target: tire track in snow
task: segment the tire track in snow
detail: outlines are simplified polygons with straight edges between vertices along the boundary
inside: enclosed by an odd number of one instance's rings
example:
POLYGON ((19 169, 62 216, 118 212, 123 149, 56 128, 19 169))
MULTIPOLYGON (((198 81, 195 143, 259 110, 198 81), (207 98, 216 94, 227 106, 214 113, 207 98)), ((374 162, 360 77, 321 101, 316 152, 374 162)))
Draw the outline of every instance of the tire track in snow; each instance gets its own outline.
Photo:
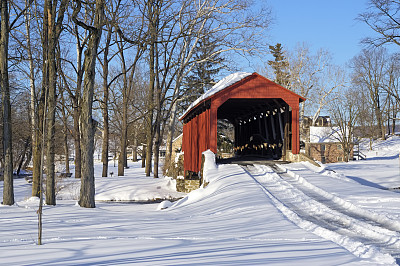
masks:
MULTIPOLYGON (((396 233, 400 232, 400 222, 389 218, 387 216, 370 211, 357 206, 352 203, 330 193, 310 183, 300 175, 280 165, 275 165, 270 168, 282 178, 301 191, 308 196, 324 204, 330 208, 338 211, 359 220, 361 220, 367 223, 381 227, 388 230, 392 233, 396 233)), ((306 170, 306 174, 313 175, 318 174, 310 170, 306 170)))
POLYGON ((326 197, 319 197, 317 192, 313 195, 304 193, 301 186, 297 184, 294 185, 284 180, 283 173, 278 174, 271 167, 260 165, 248 166, 243 168, 258 183, 267 196, 271 199, 277 208, 290 220, 302 228, 334 242, 340 245, 359 257, 371 259, 378 263, 389 264, 394 264, 395 260, 392 256, 398 257, 400 248, 400 237, 398 233, 387 228, 377 225, 376 221, 367 222, 367 219, 354 215, 350 215, 342 210, 347 208, 345 205, 333 208, 326 197))

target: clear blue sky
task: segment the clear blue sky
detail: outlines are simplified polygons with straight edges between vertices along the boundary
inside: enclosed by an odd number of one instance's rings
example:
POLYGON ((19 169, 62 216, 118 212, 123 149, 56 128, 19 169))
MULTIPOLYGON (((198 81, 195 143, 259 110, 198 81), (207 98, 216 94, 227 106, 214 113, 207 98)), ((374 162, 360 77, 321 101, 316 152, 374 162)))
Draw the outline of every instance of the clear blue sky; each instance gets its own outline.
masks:
POLYGON ((271 44, 281 43, 286 48, 292 50, 299 43, 305 42, 310 45, 313 50, 324 48, 330 51, 336 64, 343 65, 360 52, 363 47, 360 43, 361 39, 368 36, 375 36, 374 32, 365 24, 355 19, 361 13, 367 10, 367 0, 268 0, 268 4, 272 9, 273 16, 275 17, 268 40, 271 44))

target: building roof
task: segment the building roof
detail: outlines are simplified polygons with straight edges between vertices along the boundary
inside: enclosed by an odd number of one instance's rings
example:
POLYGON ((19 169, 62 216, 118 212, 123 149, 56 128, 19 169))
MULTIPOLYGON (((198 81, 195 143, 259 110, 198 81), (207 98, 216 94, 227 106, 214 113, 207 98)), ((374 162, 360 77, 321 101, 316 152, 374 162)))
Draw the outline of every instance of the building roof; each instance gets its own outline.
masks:
POLYGON ((341 138, 341 134, 339 128, 337 127, 324 127, 310 126, 310 143, 326 143, 339 142, 341 138))

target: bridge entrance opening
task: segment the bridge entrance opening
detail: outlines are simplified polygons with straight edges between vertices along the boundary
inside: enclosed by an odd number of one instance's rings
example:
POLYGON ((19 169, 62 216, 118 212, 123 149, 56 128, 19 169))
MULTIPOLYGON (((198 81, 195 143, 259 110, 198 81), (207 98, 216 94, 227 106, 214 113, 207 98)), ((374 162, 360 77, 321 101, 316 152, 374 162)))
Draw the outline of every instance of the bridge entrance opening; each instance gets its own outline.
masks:
MULTIPOLYGON (((291 130, 292 120, 291 109, 287 103, 283 100, 278 98, 260 98, 254 99, 250 98, 246 99, 237 98, 233 98, 228 100, 218 108, 217 117, 219 125, 224 122, 229 121, 233 132, 231 139, 233 148, 229 161, 233 158, 241 160, 245 157, 247 158, 252 157, 273 160, 285 159, 286 151, 291 150, 292 128, 291 130)), ((219 128, 218 136, 228 137, 226 133, 222 134, 220 125, 219 128)), ((226 153, 221 152, 217 156, 226 159, 226 153)))

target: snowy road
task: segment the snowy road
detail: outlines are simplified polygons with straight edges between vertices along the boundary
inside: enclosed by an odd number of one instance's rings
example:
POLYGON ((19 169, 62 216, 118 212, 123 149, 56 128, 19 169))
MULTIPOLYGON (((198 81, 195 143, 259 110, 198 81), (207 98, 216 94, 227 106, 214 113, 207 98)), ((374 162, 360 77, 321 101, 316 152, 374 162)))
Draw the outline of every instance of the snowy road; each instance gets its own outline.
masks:
MULTIPOLYGON (((373 254, 384 257, 390 255, 400 262, 400 223, 385 216, 361 208, 319 188, 310 183, 301 176, 290 171, 279 165, 275 165, 271 167, 262 165, 245 166, 245 169, 254 179, 271 199, 279 210, 290 220, 302 228, 326 239, 328 239, 342 246, 357 256, 362 257, 373 254)), ((308 175, 316 175, 310 169, 308 175)))

